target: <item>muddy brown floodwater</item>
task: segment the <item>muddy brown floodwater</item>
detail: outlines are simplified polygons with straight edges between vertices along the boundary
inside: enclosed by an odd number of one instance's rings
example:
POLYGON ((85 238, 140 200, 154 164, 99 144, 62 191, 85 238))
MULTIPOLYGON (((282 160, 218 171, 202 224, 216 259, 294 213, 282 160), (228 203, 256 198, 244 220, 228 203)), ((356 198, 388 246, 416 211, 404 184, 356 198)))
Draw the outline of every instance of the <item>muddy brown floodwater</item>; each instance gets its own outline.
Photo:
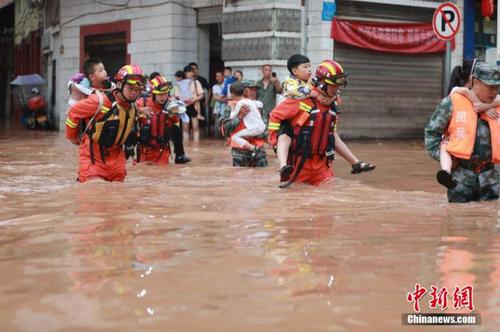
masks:
POLYGON ((59 133, 16 130, 3 126, 0 136, 0 331, 356 331, 453 330, 457 328, 401 326, 401 313, 413 313, 413 304, 407 301, 407 294, 414 291, 416 282, 430 291, 431 285, 448 288, 448 310, 430 309, 428 293, 420 302, 422 312, 453 313, 453 288, 473 286, 474 310, 483 318, 480 326, 460 328, 464 331, 492 331, 500 327, 500 227, 498 201, 449 206, 444 190, 433 181, 438 164, 428 157, 421 142, 346 142, 359 157, 377 164, 377 169, 371 173, 351 175, 346 161, 335 160, 336 180, 322 187, 296 185, 288 190, 279 190, 276 159, 270 155, 271 168, 263 169, 232 168, 228 148, 219 140, 206 140, 186 148, 192 164, 160 167, 145 164, 129 165, 126 183, 91 182, 76 184, 77 150, 59 133))

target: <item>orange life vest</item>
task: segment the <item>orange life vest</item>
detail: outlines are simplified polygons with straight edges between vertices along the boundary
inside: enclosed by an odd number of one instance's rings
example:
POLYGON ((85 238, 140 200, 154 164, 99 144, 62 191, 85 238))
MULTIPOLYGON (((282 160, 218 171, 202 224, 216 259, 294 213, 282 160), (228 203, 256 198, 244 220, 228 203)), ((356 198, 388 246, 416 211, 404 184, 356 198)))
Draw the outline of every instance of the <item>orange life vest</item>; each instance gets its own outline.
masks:
MULTIPOLYGON (((447 132, 449 139, 447 150, 450 154, 457 158, 469 160, 472 155, 476 137, 478 117, 477 113, 473 109, 473 104, 464 96, 457 93, 451 94, 452 106, 452 111, 450 123, 447 132)), ((489 118, 485 113, 481 113, 479 117, 488 122, 491 134, 492 158, 492 163, 500 163, 500 123, 496 120, 489 118)), ((497 107, 497 112, 500 112, 500 107, 497 107)))
POLYGON ((300 134, 301 127, 305 125, 310 125, 310 120, 313 113, 317 113, 312 124, 314 128, 310 140, 310 154, 317 154, 323 157, 326 156, 326 152, 334 149, 334 138, 336 119, 335 107, 326 106, 319 103, 314 103, 310 97, 300 102, 299 106, 301 111, 292 121, 293 131, 294 135, 292 142, 291 150, 296 154, 300 154, 298 143, 301 139, 300 134))
POLYGON ((151 107, 151 112, 149 116, 141 115, 139 122, 140 128, 140 132, 143 137, 141 137, 141 142, 146 145, 151 146, 158 146, 160 142, 166 143, 167 132, 167 128, 169 124, 169 119, 168 115, 163 112, 163 105, 158 104, 153 101, 152 97, 148 97, 147 99, 141 98, 137 103, 139 107, 151 107))
MULTIPOLYGON (((249 143, 257 147, 258 148, 262 147, 266 141, 262 138, 250 137, 246 138, 245 138, 249 143)), ((246 128, 242 120, 239 124, 231 134, 231 137, 238 132, 246 128)), ((230 145, 232 148, 236 148, 242 150, 249 149, 240 146, 236 143, 230 138, 230 145)))

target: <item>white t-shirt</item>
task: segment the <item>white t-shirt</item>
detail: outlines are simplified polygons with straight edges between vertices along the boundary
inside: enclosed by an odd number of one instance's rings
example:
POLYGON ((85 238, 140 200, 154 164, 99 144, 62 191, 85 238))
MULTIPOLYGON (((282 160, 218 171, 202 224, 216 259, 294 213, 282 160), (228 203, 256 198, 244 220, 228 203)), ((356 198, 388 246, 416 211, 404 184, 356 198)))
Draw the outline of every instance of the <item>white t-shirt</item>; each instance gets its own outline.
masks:
POLYGON ((262 119, 259 109, 263 106, 262 102, 245 98, 239 101, 231 112, 230 117, 232 120, 237 116, 240 110, 243 105, 249 106, 250 112, 245 115, 243 121, 247 129, 255 129, 261 131, 265 131, 265 124, 262 119))
MULTIPOLYGON (((214 113, 220 115, 221 115, 224 113, 225 103, 219 101, 215 101, 214 108, 214 113)), ((212 88, 212 92, 214 96, 222 96, 222 91, 223 85, 221 84, 215 84, 212 88)))

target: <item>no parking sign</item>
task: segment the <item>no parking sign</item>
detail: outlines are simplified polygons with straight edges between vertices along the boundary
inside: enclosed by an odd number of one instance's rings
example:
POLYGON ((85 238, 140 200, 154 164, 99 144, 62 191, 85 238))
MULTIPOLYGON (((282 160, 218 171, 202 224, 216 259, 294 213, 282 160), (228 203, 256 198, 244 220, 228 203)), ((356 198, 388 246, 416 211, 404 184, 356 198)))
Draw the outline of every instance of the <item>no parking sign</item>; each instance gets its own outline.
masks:
POLYGON ((448 40, 453 39, 458 32, 459 31, 461 19, 460 12, 456 5, 450 2, 439 5, 434 13, 433 20, 433 29, 435 33, 438 38, 444 40, 448 40))

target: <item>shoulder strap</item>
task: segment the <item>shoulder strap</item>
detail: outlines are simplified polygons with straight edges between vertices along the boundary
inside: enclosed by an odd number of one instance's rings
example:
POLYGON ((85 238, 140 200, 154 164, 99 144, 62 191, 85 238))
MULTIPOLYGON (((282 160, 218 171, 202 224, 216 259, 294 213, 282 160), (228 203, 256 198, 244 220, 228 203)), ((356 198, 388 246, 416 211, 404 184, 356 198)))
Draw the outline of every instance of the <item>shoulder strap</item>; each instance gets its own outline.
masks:
POLYGON ((317 108, 316 109, 318 108, 316 103, 314 99, 314 98, 309 97, 309 99, 312 103, 313 104, 313 108, 317 108))
POLYGON ((98 114, 101 110, 104 104, 104 99, 102 94, 99 90, 95 90, 95 92, 98 98, 98 106, 93 116, 87 124, 85 129, 80 137, 80 142, 82 138, 88 131, 88 128, 89 130, 91 124, 95 119, 98 114))
MULTIPOLYGON (((299 157, 301 158, 293 176, 288 182, 279 186, 279 188, 284 189, 288 188, 297 178, 299 174, 302 170, 304 166, 307 159, 308 159, 311 152, 311 139, 313 132, 314 128, 314 124, 317 115, 320 111, 311 112, 310 125, 302 126, 299 135, 303 135, 302 144, 302 155, 299 157)), ((313 101, 313 108, 316 108, 317 106, 314 100, 311 98, 312 103, 313 101)))

